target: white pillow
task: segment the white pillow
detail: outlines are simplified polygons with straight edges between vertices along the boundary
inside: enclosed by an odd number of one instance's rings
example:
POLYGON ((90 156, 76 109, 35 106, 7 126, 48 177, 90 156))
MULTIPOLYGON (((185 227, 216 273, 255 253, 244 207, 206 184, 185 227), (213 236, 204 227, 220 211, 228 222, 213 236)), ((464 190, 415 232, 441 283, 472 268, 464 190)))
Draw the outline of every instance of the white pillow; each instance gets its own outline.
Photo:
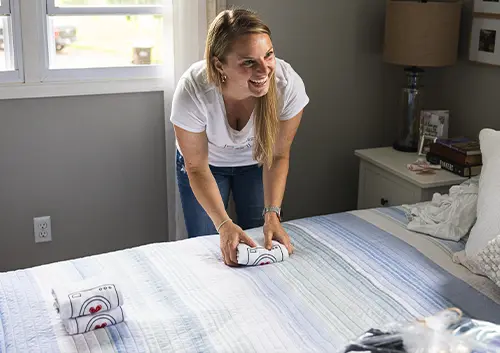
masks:
POLYGON ((479 267, 482 271, 488 277, 500 287, 500 235, 498 235, 488 242, 487 246, 483 249, 475 256, 473 261, 475 265, 479 267))
POLYGON ((484 260, 479 258, 480 255, 483 255, 484 249, 476 257, 472 258, 468 258, 465 253, 465 249, 454 253, 451 260, 455 263, 460 264, 466 267, 470 271, 475 274, 483 276, 488 276, 483 269, 484 268, 483 264, 484 260))
POLYGON ((479 185, 477 205, 477 218, 475 223, 471 230, 465 249, 467 257, 472 258, 485 248, 490 240, 494 239, 500 232, 500 131, 496 131, 492 129, 487 128, 482 130, 479 135, 483 164, 479 181, 479 185))

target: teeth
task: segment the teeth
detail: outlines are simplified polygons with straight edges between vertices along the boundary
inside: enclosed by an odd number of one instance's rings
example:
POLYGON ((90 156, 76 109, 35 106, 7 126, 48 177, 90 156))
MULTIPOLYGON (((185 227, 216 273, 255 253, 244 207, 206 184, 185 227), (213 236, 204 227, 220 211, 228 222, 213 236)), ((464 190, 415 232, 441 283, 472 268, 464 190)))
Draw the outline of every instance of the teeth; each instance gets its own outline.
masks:
POLYGON ((258 80, 250 80, 252 83, 257 84, 264 84, 267 80, 267 78, 265 78, 261 80, 256 81, 258 80))

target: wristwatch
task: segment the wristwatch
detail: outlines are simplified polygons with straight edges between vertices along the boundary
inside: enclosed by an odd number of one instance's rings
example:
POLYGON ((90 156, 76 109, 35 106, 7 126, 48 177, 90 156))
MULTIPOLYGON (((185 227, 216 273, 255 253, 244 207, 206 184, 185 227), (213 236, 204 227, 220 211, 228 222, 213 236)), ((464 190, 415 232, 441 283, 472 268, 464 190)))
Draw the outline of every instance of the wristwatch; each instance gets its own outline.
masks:
POLYGON ((263 211, 262 216, 264 217, 266 213, 270 212, 274 212, 277 214, 280 221, 282 220, 282 209, 279 207, 275 206, 271 206, 269 207, 265 207, 263 211))

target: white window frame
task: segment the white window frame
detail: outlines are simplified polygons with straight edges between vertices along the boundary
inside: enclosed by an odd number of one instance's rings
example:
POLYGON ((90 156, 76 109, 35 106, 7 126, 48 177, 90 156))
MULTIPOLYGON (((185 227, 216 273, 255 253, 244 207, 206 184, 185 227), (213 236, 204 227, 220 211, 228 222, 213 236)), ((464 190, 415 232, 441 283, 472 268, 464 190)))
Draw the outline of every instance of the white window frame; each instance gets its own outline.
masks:
MULTIPOLYGON (((4 54, 13 53, 13 61, 9 64, 13 66, 13 70, 5 71, 0 71, 0 84, 11 83, 19 83, 23 81, 23 68, 21 44, 21 34, 20 21, 19 8, 16 0, 2 0, 2 4, 0 6, 0 16, 6 16, 10 17, 10 21, 6 21, 7 26, 3 25, 4 47, 4 54)), ((6 60, 12 60, 12 56, 6 55, 6 60)))
POLYGON ((156 5, 135 6, 133 5, 122 6, 114 5, 106 7, 75 6, 69 6, 59 7, 55 5, 55 0, 46 0, 47 10, 47 15, 135 15, 158 14, 162 14, 162 6, 156 5))
POLYGON ((49 16, 54 16, 61 15, 66 16, 97 15, 162 15, 164 12, 163 6, 123 6, 95 7, 83 6, 59 7, 55 5, 55 0, 44 0, 43 5, 46 5, 43 9, 45 14, 43 24, 43 33, 48 34, 43 37, 43 49, 40 51, 44 53, 43 61, 44 63, 44 69, 42 75, 42 82, 68 81, 69 80, 90 81, 98 79, 131 79, 140 78, 144 79, 153 78, 158 78, 161 74, 161 67, 158 65, 135 65, 115 67, 93 68, 69 68, 53 69, 49 68, 50 60, 50 56, 54 52, 53 43, 48 43, 48 39, 52 32, 50 25, 49 16))

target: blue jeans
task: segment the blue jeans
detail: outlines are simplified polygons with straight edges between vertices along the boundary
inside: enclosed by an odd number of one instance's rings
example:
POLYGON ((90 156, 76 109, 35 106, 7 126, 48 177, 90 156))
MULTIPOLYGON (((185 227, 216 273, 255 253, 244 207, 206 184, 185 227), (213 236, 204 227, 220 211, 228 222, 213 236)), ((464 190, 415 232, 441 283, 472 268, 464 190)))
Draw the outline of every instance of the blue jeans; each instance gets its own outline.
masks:
MULTIPOLYGON (((238 225, 244 230, 262 226, 264 222, 262 215, 262 211, 264 206, 264 198, 262 172, 262 168, 257 165, 252 166, 234 167, 219 167, 209 166, 218 186, 225 207, 228 208, 229 198, 231 191, 234 200, 238 225)), ((217 234, 216 229, 210 218, 197 200, 191 188, 188 176, 185 168, 184 159, 181 154, 177 150, 176 167, 177 181, 184 215, 185 223, 189 238, 206 235, 217 234)))

